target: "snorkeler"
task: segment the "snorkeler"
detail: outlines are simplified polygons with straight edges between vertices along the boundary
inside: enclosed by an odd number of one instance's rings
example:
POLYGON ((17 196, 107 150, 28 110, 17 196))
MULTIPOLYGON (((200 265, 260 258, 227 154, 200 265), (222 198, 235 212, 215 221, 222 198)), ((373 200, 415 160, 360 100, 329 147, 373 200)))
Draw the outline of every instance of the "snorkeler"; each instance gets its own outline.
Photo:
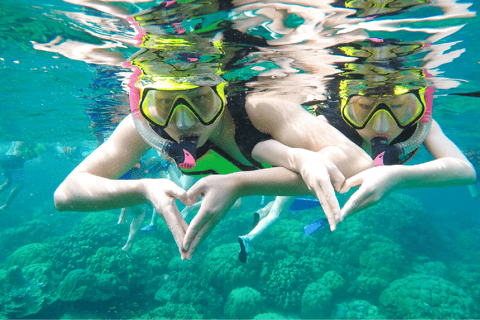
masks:
MULTIPOLYGON (((387 87, 381 87, 381 94, 377 93, 373 89, 368 93, 350 96, 342 102, 340 110, 324 108, 317 105, 313 109, 318 117, 328 121, 371 154, 376 167, 367 170, 347 180, 340 193, 346 193, 350 188, 360 185, 359 189, 349 199, 341 210, 340 222, 346 217, 377 203, 387 194, 397 189, 427 187, 442 187, 472 184, 475 180, 476 174, 472 165, 453 142, 444 135, 439 125, 431 117, 431 94, 426 90, 409 90, 400 86, 395 86, 389 92, 387 87), (436 160, 411 166, 399 166, 412 158, 422 143, 436 160)), ((278 197, 274 203, 270 203, 264 208, 258 211, 254 217, 254 222, 257 218, 261 221, 249 234, 239 237, 240 249, 239 260, 245 263, 251 241, 265 230, 278 218, 280 212, 289 206, 294 198, 278 197)), ((473 197, 476 193, 474 185, 469 187, 473 197)))
MULTIPOLYGON (((332 127, 312 116, 299 105, 283 101, 237 98, 227 98, 224 92, 227 83, 220 76, 209 74, 178 78, 159 75, 140 63, 145 56, 144 50, 130 61, 135 70, 130 86, 131 106, 133 113, 120 123, 110 138, 81 163, 65 180, 55 192, 55 203, 58 210, 70 210, 87 211, 124 207, 150 202, 166 222, 175 239, 183 258, 190 258, 197 247, 228 211, 238 197, 253 194, 289 194, 293 195, 310 194, 309 187, 320 198, 333 231, 336 224, 335 216, 340 212, 331 181, 339 188, 344 179, 371 166, 372 162, 366 154, 332 127), (221 174, 201 178, 188 192, 166 179, 115 180, 132 167, 148 149, 152 146, 165 152, 174 159, 181 170, 187 174, 221 174), (305 185, 301 175, 281 167, 267 169, 255 158, 270 160, 290 155, 276 154, 276 148, 268 148, 268 155, 260 145, 267 145, 273 138, 291 147, 304 148, 309 162, 304 169, 312 179, 305 185), (188 227, 174 202, 176 198, 188 206, 195 203, 202 194, 202 206, 188 227), (356 164, 352 167, 350 159, 356 159, 356 164)), ((301 168, 304 159, 300 157, 291 162, 301 168)), ((165 53, 159 50, 150 53, 158 57, 165 53)))
POLYGON ((5 180, 4 184, 0 186, 0 193, 11 187, 12 188, 4 204, 0 208, 0 210, 4 210, 8 209, 12 202, 23 188, 25 175, 24 166, 25 162, 36 158, 46 151, 46 147, 44 145, 37 143, 29 143, 21 141, 14 141, 11 148, 5 155, 0 158, 0 164, 5 180))

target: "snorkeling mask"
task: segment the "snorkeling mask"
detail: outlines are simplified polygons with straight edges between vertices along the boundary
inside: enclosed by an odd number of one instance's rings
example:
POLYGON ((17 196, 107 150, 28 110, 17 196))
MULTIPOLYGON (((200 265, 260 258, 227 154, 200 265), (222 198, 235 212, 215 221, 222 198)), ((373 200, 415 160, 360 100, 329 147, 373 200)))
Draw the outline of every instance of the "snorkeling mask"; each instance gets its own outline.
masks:
POLYGON ((175 115, 180 113, 187 115, 187 119, 190 124, 196 120, 203 125, 210 125, 215 122, 225 109, 225 101, 224 88, 227 82, 223 82, 213 87, 201 87, 190 85, 180 90, 188 90, 188 94, 179 93, 178 89, 167 90, 156 86, 152 87, 147 87, 140 89, 139 109, 142 115, 150 123, 163 129, 167 127, 170 122, 175 115))
POLYGON ((341 106, 341 114, 344 120, 352 127, 356 129, 364 129, 372 119, 378 117, 382 113, 386 113, 400 128, 404 129, 415 124, 423 117, 426 111, 426 104, 424 98, 425 88, 414 90, 410 90, 404 87, 396 86, 393 95, 360 95, 350 96, 341 106))

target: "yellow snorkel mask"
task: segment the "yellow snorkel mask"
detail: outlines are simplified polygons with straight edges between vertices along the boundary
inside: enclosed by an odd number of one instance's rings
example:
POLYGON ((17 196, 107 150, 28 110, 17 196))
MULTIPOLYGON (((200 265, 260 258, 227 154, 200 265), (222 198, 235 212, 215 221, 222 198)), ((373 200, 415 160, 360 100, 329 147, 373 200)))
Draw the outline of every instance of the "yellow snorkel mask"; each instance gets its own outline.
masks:
POLYGON ((163 129, 167 126, 175 115, 180 113, 189 115, 189 118, 196 120, 203 125, 210 125, 216 121, 224 111, 226 102, 224 90, 227 82, 222 82, 214 86, 199 86, 189 83, 173 83, 164 81, 160 83, 158 81, 140 89, 140 98, 138 107, 143 117, 150 123, 163 129))
POLYGON ((426 88, 414 89, 413 90, 402 86, 395 86, 392 92, 384 94, 370 94, 361 91, 354 95, 342 97, 340 109, 342 116, 346 123, 358 130, 365 128, 370 121, 382 113, 386 113, 400 128, 404 129, 413 125, 421 119, 426 111, 425 92, 426 88))

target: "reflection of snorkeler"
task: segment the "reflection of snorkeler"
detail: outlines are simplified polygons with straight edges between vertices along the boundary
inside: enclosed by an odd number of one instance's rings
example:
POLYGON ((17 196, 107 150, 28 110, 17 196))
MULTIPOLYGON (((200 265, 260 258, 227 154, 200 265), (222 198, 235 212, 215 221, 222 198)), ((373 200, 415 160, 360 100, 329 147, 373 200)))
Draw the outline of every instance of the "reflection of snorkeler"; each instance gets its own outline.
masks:
POLYGON ((371 17, 388 15, 395 14, 399 13, 414 7, 419 7, 417 6, 428 4, 431 0, 340 0, 335 2, 331 5, 335 6, 339 6, 353 9, 357 9, 356 16, 359 17, 371 17))
POLYGON ((23 188, 25 175, 24 168, 24 163, 35 158, 36 158, 46 151, 46 147, 41 144, 35 144, 18 141, 13 143, 12 149, 5 155, 0 158, 0 163, 5 179, 4 184, 0 186, 0 193, 12 187, 12 189, 4 204, 0 208, 3 210, 8 209, 12 202, 23 188))

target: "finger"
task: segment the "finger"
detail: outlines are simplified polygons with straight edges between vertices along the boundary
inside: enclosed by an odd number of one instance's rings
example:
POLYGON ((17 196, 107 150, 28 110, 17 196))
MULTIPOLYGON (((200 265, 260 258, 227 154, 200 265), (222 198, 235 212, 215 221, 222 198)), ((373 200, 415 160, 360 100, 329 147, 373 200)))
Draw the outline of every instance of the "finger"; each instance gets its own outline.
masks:
POLYGON ((174 215, 177 220, 178 223, 181 227, 184 233, 185 233, 188 228, 188 225, 181 215, 177 205, 174 200, 176 199, 173 195, 169 195, 172 197, 171 203, 168 206, 168 207, 174 215))
POLYGON ((204 207, 205 201, 203 200, 201 204, 200 208, 198 212, 192 220, 184 236, 182 248, 186 250, 188 250, 191 244, 193 239, 198 232, 208 220, 208 213, 204 212, 205 211, 201 209, 204 207))
POLYGON ((174 238, 176 243, 180 250, 182 249, 183 241, 185 235, 185 231, 182 225, 177 218, 175 214, 175 212, 172 205, 168 205, 163 208, 161 216, 167 225, 174 238))
POLYGON ((189 260, 191 260, 193 254, 201 243, 202 243, 204 239, 206 239, 211 232, 212 232, 216 225, 216 223, 210 223, 206 224, 203 224, 205 225, 201 228, 199 230, 193 239, 189 247, 186 251, 185 258, 189 260))
POLYGON ((330 179, 333 184, 334 188, 339 193, 346 180, 344 175, 341 172, 335 165, 334 167, 330 168, 329 172, 330 176, 330 179))
POLYGON ((369 194, 365 189, 361 188, 355 192, 349 199, 344 206, 341 211, 340 217, 340 221, 344 221, 342 220, 347 216, 351 215, 360 210, 359 208, 360 208, 361 203, 365 201, 369 195, 369 194))
MULTIPOLYGON (((179 211, 177 206, 175 204, 175 215, 179 223, 182 227, 183 231, 186 232, 188 228, 188 225, 184 219, 179 211)), ((183 244, 183 239, 182 242, 183 244)))
POLYGON ((327 201, 321 189, 319 188, 314 188, 315 195, 316 195, 319 201, 321 206, 323 209, 329 223, 331 231, 334 231, 336 228, 336 223, 337 223, 334 215, 331 210, 327 201))
POLYGON ((354 176, 353 176, 346 180, 342 187, 340 191, 340 193, 344 193, 348 192, 351 188, 362 184, 363 182, 363 175, 360 173, 354 176))
POLYGON ((187 192, 187 195, 189 199, 189 204, 187 205, 192 205, 196 203, 200 197, 204 192, 204 188, 202 188, 200 184, 198 182, 192 186, 187 192))
POLYGON ((328 205, 330 209, 332 214, 335 218, 336 223, 338 223, 340 218, 340 207, 337 197, 336 199, 335 191, 330 181, 321 180, 320 182, 322 190, 328 205))
POLYGON ((175 186, 165 192, 170 196, 181 201, 184 205, 189 205, 189 197, 187 191, 175 185, 175 186))

